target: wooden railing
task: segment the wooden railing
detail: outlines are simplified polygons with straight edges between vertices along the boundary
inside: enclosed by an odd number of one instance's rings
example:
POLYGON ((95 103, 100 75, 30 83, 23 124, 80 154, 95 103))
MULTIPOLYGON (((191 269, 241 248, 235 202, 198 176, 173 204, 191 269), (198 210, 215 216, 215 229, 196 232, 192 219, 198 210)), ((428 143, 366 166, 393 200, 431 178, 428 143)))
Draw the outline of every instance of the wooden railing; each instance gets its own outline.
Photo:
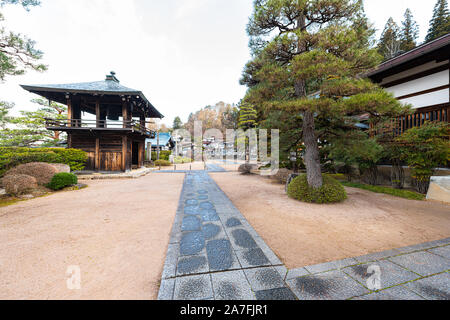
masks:
POLYGON ((390 123, 385 125, 381 128, 377 128, 371 127, 371 135, 373 136, 378 135, 376 136, 382 135, 393 138, 399 136, 406 131, 414 127, 418 127, 422 126, 426 122, 430 121, 445 122, 450 122, 450 104, 441 105, 427 108, 422 108, 416 112, 412 114, 399 117, 392 119, 390 123))
POLYGON ((151 136, 155 137, 156 133, 153 131, 142 125, 140 121, 133 120, 127 121, 100 120, 96 120, 66 119, 62 120, 52 119, 46 119, 46 129, 58 129, 60 130, 74 128, 83 128, 90 129, 94 128, 99 129, 132 129, 151 136))

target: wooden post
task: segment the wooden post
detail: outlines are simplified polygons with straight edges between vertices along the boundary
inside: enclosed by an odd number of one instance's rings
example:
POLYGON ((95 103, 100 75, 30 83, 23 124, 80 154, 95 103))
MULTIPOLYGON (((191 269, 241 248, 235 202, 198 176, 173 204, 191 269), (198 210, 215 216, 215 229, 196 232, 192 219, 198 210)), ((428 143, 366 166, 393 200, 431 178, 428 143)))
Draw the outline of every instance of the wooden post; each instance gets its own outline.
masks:
POLYGON ((143 167, 144 161, 144 151, 145 153, 143 146, 144 146, 144 142, 139 142, 138 147, 138 167, 143 167))
POLYGON ((67 99, 67 104, 68 110, 67 108, 68 116, 68 127, 72 127, 73 112, 72 103, 71 99, 69 99, 71 98, 67 99))
POLYGON ((127 128, 128 126, 127 122, 128 120, 128 107, 126 102, 123 102, 122 107, 122 112, 123 124, 123 128, 127 128))
POLYGON ((101 113, 100 106, 100 102, 98 98, 96 101, 96 127, 99 128, 100 128, 101 113))
POLYGON ((100 169, 100 138, 98 137, 96 137, 96 141, 95 158, 95 168, 98 172, 100 169))
POLYGON ((128 143, 127 138, 128 137, 124 136, 122 138, 122 169, 125 173, 127 170, 127 161, 128 147, 128 143))

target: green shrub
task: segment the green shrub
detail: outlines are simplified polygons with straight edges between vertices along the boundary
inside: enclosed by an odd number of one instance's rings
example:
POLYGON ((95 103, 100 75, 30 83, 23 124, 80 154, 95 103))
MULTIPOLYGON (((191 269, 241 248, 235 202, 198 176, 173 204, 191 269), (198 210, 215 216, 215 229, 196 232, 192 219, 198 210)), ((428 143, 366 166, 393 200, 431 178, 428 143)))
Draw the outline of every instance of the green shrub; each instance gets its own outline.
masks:
POLYGON ((333 203, 341 202, 348 198, 345 190, 343 186, 336 180, 326 175, 323 175, 323 185, 320 189, 311 188, 308 184, 307 180, 307 176, 303 174, 294 179, 288 186, 288 196, 295 199, 305 202, 310 203, 316 203, 320 204, 333 203))
MULTIPOLYGON (((169 161, 169 158, 172 153, 171 151, 160 151, 160 160, 164 160, 169 161)), ((152 152, 152 161, 156 161, 157 159, 157 152, 152 152)))
POLYGON ((81 150, 74 149, 52 148, 28 148, 8 147, 0 148, 0 177, 4 175, 6 171, 21 164, 36 162, 57 163, 65 164, 69 165, 72 171, 76 171, 83 170, 86 164, 88 158, 87 153, 81 150))
POLYGON ((192 159, 191 158, 183 157, 175 157, 174 159, 174 163, 176 164, 180 164, 191 163, 192 161, 192 159))
POLYGON ((78 183, 78 181, 77 176, 71 173, 59 173, 55 175, 54 175, 51 181, 47 186, 49 188, 53 190, 60 190, 66 187, 74 185, 78 183))
POLYGON ((155 163, 155 166, 160 167, 158 166, 165 167, 172 166, 172 165, 169 161, 165 160, 157 160, 153 163, 155 163))

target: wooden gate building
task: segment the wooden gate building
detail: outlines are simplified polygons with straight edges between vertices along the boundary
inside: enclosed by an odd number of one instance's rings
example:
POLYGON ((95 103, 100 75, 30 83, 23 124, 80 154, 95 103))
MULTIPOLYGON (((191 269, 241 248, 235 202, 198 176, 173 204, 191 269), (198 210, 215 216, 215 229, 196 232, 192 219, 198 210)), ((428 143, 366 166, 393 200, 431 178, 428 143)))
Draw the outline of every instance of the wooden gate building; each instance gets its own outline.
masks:
POLYGON ((56 102, 67 105, 68 109, 68 120, 47 119, 46 126, 48 130, 68 132, 68 147, 83 150, 88 153, 88 162, 85 169, 96 171, 128 171, 134 168, 143 166, 145 158, 145 142, 147 138, 154 138, 155 133, 147 128, 146 121, 150 118, 164 118, 161 114, 147 99, 141 91, 128 88, 120 84, 113 71, 104 81, 72 84, 21 86, 26 90, 56 102), (84 112, 93 116, 82 119, 84 112))

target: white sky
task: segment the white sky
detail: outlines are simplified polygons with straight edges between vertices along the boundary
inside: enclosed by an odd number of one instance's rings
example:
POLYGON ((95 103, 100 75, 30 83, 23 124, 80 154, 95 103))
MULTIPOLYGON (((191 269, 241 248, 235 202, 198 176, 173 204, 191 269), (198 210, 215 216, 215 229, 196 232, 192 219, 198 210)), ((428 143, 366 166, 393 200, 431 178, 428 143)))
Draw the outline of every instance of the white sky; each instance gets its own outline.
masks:
MULTIPOLYGON (((3 11, 8 29, 25 34, 37 42, 36 47, 44 52, 44 63, 49 65, 49 70, 44 73, 29 71, 24 76, 8 77, 4 83, 0 83, 0 100, 15 102, 14 115, 20 110, 32 110, 36 108, 30 101, 35 96, 21 89, 18 84, 45 84, 101 81, 109 71, 115 71, 122 84, 128 87, 141 90, 157 109, 165 116, 164 123, 171 125, 175 116, 180 116, 184 122, 190 113, 218 102, 237 103, 244 96, 246 89, 238 82, 245 64, 250 58, 245 27, 252 10, 252 0, 47 0, 41 0, 42 4, 28 12, 17 6, 6 6, 3 11)), ((366 13, 380 33, 390 15, 400 24, 405 10, 409 6, 420 28, 420 42, 425 37, 436 0, 365 0, 366 13)))

